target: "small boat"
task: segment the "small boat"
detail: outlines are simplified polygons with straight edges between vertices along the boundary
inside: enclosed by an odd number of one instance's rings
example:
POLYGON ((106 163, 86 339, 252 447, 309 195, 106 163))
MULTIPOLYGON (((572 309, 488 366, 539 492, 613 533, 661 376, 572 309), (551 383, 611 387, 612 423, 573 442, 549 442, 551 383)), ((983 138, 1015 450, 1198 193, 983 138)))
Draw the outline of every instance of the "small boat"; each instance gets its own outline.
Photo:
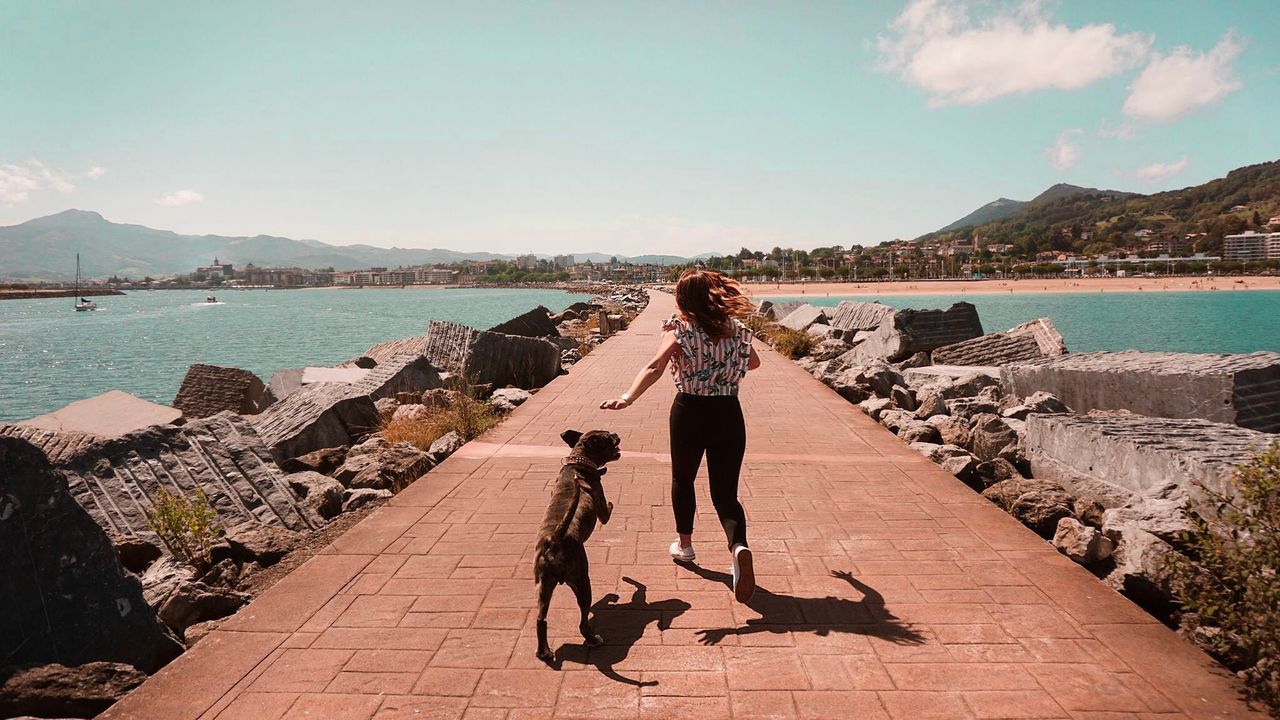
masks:
POLYGON ((212 295, 206 297, 205 302, 209 304, 216 304, 218 301, 216 297, 212 295))
POLYGON ((76 291, 75 296, 77 299, 74 304, 74 308, 76 312, 98 310, 98 306, 94 302, 80 296, 79 290, 80 288, 80 260, 78 252, 76 258, 76 283, 75 287, 76 291))

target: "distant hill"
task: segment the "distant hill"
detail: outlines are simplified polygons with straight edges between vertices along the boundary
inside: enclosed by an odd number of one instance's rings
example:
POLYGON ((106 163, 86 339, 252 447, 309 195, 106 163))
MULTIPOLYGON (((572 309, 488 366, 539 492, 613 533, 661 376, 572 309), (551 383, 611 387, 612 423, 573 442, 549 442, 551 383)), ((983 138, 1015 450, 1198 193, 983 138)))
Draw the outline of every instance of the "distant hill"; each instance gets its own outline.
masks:
MULTIPOLYGON (((338 246, 311 239, 298 240, 272 236, 235 237, 212 235, 184 235, 139 225, 112 223, 96 212, 75 209, 0 229, 0 279, 71 279, 74 275, 76 253, 81 255, 82 273, 86 278, 163 276, 190 272, 199 266, 210 264, 215 259, 241 267, 249 263, 264 266, 295 266, 307 268, 357 269, 378 266, 394 267, 473 260, 513 259, 512 255, 439 249, 383 248, 363 244, 338 246)), ((650 260, 617 256, 620 261, 653 262, 683 263, 687 260, 670 256, 642 256, 650 260)), ((612 256, 598 252, 575 256, 577 260, 606 261, 612 256)))
POLYGON ((1133 248, 1146 244, 1133 234, 1144 229, 1151 235, 1177 238, 1197 233, 1196 251, 1220 253, 1222 235, 1260 228, 1270 217, 1280 214, 1280 160, 1235 169, 1223 177, 1195 186, 1148 195, 1057 184, 1029 201, 998 200, 935 232, 921 236, 918 240, 948 239, 967 240, 978 234, 986 244, 1014 244, 1017 256, 1030 256, 1040 251, 1104 253, 1114 248, 1133 248))

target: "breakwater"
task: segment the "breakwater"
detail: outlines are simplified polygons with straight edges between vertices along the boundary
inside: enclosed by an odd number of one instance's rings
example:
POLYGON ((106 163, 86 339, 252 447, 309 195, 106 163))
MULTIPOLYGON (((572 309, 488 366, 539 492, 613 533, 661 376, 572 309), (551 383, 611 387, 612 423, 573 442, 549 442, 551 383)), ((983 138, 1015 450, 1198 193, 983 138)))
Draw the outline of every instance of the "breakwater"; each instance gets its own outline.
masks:
POLYGON ((112 289, 82 289, 78 292, 73 289, 0 289, 0 300, 24 300, 58 298, 89 297, 118 296, 126 295, 123 291, 112 289))

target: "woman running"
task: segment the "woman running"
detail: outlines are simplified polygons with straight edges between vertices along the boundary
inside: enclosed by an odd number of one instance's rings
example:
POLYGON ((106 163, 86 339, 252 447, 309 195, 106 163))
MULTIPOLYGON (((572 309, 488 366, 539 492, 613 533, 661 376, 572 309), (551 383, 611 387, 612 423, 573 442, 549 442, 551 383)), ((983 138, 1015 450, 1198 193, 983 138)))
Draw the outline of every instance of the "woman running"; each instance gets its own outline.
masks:
POLYGON ((670 361, 677 394, 670 412, 670 440, 672 463, 672 503, 678 537, 669 548, 673 560, 689 562, 696 558, 691 539, 696 509, 694 482, 705 453, 710 494, 727 539, 732 559, 732 574, 735 599, 746 603, 755 589, 752 556, 747 544, 745 512, 738 498, 739 476, 745 450, 746 436, 744 420, 738 397, 739 384, 748 370, 759 368, 760 360, 752 345, 752 334, 737 318, 751 314, 755 309, 732 278, 713 272, 692 268, 681 275, 674 294, 679 312, 663 324, 665 331, 655 358, 636 375, 627 393, 601 404, 602 409, 619 410, 628 407, 663 374, 670 361))

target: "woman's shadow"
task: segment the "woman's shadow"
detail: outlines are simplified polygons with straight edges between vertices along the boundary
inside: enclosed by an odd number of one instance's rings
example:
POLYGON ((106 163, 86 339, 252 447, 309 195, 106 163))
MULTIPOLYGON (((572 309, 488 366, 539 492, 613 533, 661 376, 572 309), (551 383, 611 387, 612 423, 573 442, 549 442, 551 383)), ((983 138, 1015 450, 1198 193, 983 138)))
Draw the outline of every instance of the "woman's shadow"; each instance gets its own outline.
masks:
POLYGON ((556 651, 553 667, 559 669, 563 661, 594 665, 606 677, 621 683, 637 686, 657 686, 657 681, 643 682, 622 676, 613 668, 627 658, 632 646, 642 638, 649 624, 655 622, 660 631, 669 629, 673 619, 691 607, 689 603, 678 599, 670 599, 651 603, 647 601, 646 586, 628 577, 622 577, 623 581, 635 587, 630 601, 624 604, 619 603, 619 596, 613 593, 603 596, 591 608, 595 621, 595 630, 605 640, 603 645, 589 648, 581 644, 563 644, 556 651))
MULTIPOLYGON (((765 632, 779 633, 811 632, 823 637, 831 633, 851 633, 881 638, 901 645, 919 645, 925 641, 922 635, 888 611, 882 595, 846 571, 834 571, 831 575, 848 583, 864 597, 857 601, 839 597, 807 598, 776 594, 758 586, 747 606, 763 617, 748 620, 742 627, 699 630, 702 644, 715 645, 729 635, 747 635, 765 632)), ((683 567, 706 579, 732 587, 730 574, 708 570, 692 563, 678 563, 683 567)))

